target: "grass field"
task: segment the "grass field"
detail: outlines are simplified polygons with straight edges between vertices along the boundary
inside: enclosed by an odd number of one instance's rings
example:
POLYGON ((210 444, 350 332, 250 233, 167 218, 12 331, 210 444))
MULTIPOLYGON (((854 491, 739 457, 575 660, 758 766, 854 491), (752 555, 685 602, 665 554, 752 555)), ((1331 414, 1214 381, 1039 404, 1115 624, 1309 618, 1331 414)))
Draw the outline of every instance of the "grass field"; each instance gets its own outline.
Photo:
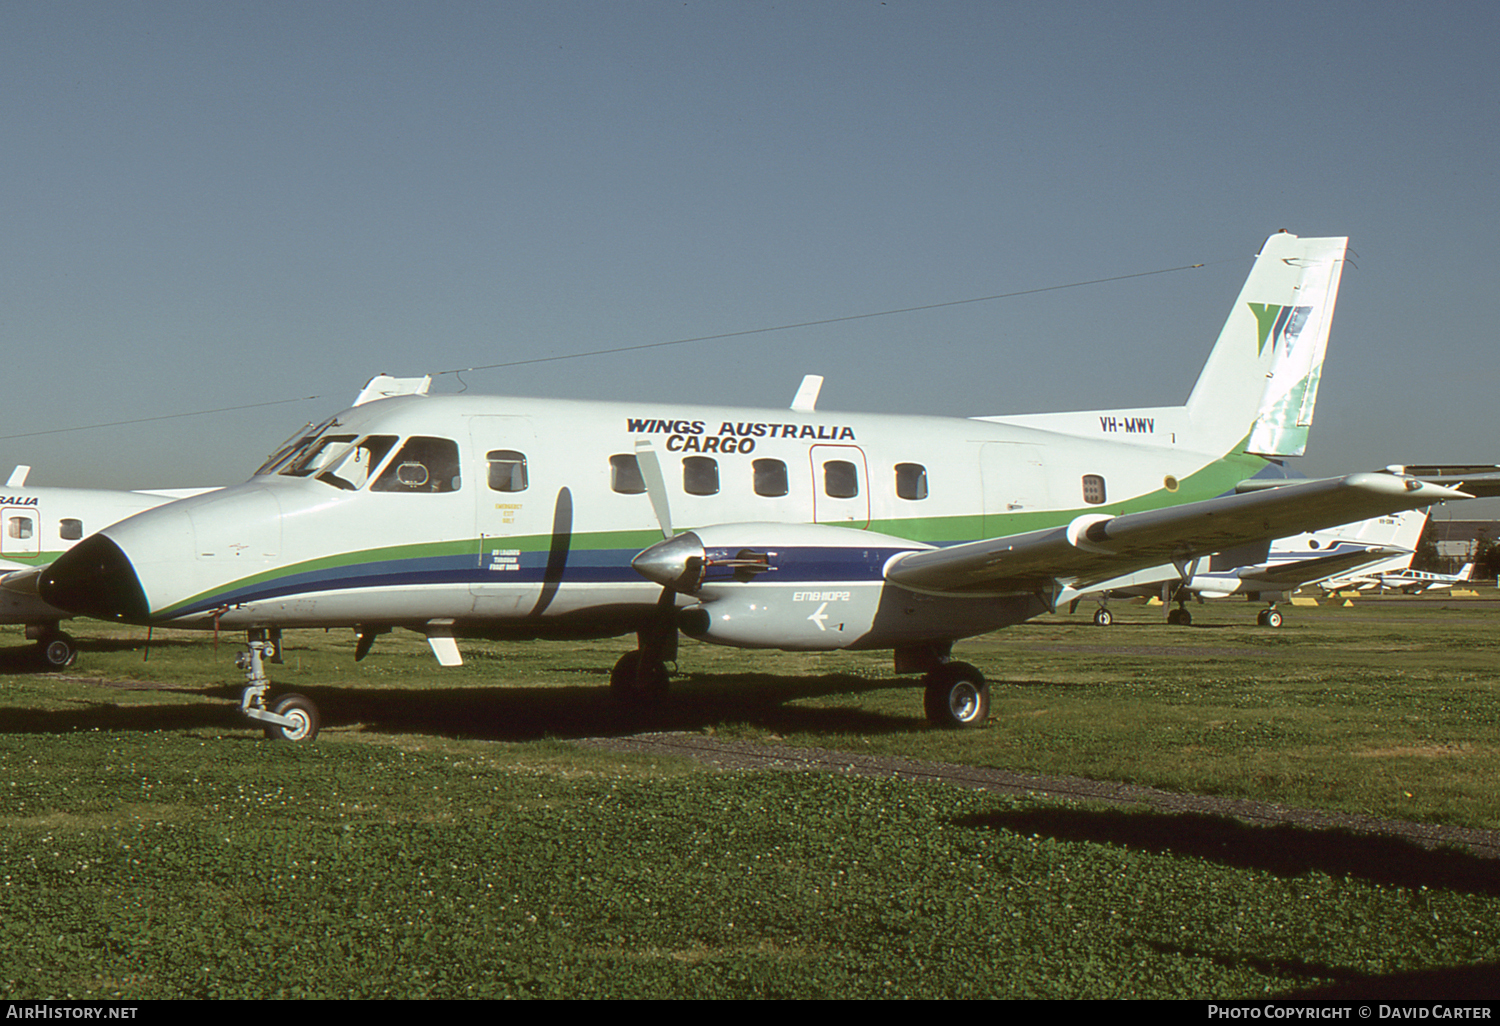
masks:
POLYGON ((1500 965, 1500 872, 1489 860, 1392 841, 978 793, 937 785, 799 774, 715 772, 691 763, 578 748, 569 739, 662 729, 1105 779, 1435 823, 1500 829, 1500 603, 1487 600, 1358 601, 1352 608, 1288 608, 1285 628, 1257 628, 1245 603, 1194 607, 1195 627, 1167 628, 1158 610, 1119 605, 1114 628, 1093 628, 1082 609, 962 644, 956 655, 985 669, 994 689, 990 724, 970 733, 927 730, 913 680, 891 675, 888 655, 750 653, 686 644, 672 699, 653 711, 621 712, 607 698, 608 668, 628 642, 465 644, 466 667, 441 671, 418 636, 388 635, 357 665, 349 633, 291 633, 276 684, 313 696, 324 711, 325 731, 312 746, 268 742, 231 712, 239 687, 234 640, 158 632, 143 662, 142 634, 79 622, 84 654, 65 676, 25 673, 19 631, 0 632, 0 985, 6 998, 311 997, 1253 997, 1327 986, 1382 988, 1465 986, 1500 965))

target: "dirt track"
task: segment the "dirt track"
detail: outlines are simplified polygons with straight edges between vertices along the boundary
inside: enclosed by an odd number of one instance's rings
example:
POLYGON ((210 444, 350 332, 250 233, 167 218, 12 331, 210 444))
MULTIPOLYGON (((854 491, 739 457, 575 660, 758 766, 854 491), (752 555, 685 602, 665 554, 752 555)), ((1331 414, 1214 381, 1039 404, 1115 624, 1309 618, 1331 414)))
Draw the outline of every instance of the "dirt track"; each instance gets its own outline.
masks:
POLYGON ((1291 826, 1314 831, 1343 831, 1370 836, 1396 838, 1431 849, 1443 846, 1459 847, 1484 859, 1500 859, 1500 831, 1449 827, 1289 807, 1273 803, 1177 793, 1142 786, 1063 776, 1051 777, 1021 774, 996 769, 866 755, 832 750, 726 741, 695 733, 649 733, 629 736, 587 738, 576 743, 610 750, 681 755, 727 770, 771 770, 832 773, 937 782, 1003 794, 1091 801, 1148 808, 1165 813, 1228 817, 1253 826, 1291 826))

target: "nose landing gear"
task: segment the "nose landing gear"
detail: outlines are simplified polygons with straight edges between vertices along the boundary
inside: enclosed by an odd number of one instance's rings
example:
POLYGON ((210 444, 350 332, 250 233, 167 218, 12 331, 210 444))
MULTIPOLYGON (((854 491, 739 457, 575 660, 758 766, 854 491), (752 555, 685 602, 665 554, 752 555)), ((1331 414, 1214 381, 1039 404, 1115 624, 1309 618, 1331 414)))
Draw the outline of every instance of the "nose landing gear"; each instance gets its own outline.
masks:
POLYGON ((316 704, 302 695, 293 693, 280 697, 271 708, 267 707, 266 698, 271 682, 264 669, 264 662, 268 659, 279 662, 279 630, 274 638, 266 628, 253 628, 248 631, 247 651, 237 657, 237 666, 246 671, 246 686, 242 693, 239 710, 247 718, 263 723, 266 738, 301 742, 314 740, 320 728, 320 716, 316 704))

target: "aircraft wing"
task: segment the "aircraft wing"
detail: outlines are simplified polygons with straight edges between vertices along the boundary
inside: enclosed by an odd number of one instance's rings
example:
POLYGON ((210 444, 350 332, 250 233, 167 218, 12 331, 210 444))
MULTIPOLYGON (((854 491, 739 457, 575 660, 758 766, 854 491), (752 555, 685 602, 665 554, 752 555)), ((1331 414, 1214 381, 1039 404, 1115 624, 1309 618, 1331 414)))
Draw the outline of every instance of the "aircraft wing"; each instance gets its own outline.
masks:
POLYGON ((1363 473, 1340 478, 1303 481, 1154 510, 1119 515, 1085 514, 1064 526, 947 547, 898 554, 885 566, 885 577, 894 584, 922 592, 977 595, 1052 591, 1058 582, 1075 591, 1148 567, 1188 562, 1211 553, 1262 540, 1270 540, 1448 500, 1471 497, 1467 493, 1390 473, 1363 473))

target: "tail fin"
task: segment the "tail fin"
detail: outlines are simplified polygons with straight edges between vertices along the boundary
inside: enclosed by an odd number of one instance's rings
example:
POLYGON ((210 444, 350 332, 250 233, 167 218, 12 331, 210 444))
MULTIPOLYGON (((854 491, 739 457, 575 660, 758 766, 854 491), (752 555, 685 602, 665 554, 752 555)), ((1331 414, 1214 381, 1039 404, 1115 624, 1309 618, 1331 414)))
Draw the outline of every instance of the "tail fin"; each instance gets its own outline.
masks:
POLYGON ((1457 576, 1458 581, 1463 582, 1471 581, 1475 567, 1475 563, 1466 563, 1460 570, 1457 576))
POLYGON ((1272 457, 1304 454, 1347 245, 1347 237, 1303 239, 1285 232, 1271 236, 1264 244, 1186 405, 1190 423, 1201 444, 1225 451, 1247 437, 1244 451, 1272 457))

